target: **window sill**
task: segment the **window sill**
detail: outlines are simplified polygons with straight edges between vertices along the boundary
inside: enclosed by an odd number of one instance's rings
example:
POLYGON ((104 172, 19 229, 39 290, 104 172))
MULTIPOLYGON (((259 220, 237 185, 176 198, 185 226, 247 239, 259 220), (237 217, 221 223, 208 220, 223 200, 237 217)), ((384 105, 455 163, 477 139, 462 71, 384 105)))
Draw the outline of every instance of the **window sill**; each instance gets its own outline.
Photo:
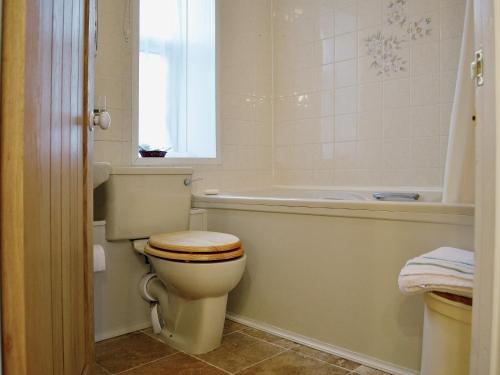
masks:
POLYGON ((153 166, 166 165, 175 166, 198 165, 214 165, 221 164, 221 161, 219 157, 209 158, 183 157, 174 157, 170 157, 156 158, 145 158, 137 157, 132 160, 132 165, 145 166, 153 166))

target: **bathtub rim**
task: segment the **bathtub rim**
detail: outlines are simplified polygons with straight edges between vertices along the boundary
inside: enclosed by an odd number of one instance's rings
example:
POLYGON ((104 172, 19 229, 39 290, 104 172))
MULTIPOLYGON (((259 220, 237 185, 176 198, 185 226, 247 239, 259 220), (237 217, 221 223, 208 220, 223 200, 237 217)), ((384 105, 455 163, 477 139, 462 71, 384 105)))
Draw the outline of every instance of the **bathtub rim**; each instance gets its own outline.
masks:
POLYGON ((304 198, 249 196, 236 192, 216 195, 193 194, 192 199, 193 208, 238 210, 313 215, 358 218, 410 221, 434 223, 463 225, 470 226, 474 224, 474 205, 466 204, 450 204, 435 202, 396 202, 341 200, 335 200, 304 198))

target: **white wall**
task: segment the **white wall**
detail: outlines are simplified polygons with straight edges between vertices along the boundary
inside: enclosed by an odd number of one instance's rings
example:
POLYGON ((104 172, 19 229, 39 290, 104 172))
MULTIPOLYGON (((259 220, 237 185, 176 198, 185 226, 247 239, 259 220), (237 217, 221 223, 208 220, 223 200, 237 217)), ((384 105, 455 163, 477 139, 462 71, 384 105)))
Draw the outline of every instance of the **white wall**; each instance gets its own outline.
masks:
POLYGON ((464 15, 464 0, 384 0, 332 1, 274 0, 274 89, 275 183, 290 185, 384 186, 413 186, 442 187, 450 113, 454 92, 464 15), (422 32, 417 32, 413 22, 417 22, 422 32))
MULTIPOLYGON (((442 183, 450 114, 463 24, 464 0, 341 0, 337 1, 275 0, 219 0, 220 55, 219 62, 220 74, 218 83, 221 159, 220 164, 195 166, 195 174, 205 179, 194 188, 217 187, 223 189, 254 188, 272 184, 299 185, 409 186, 440 187, 442 183), (399 41, 396 50, 368 48, 367 38, 376 39, 378 35, 385 40, 399 41), (420 22, 422 35, 409 30, 410 21, 420 22), (379 74, 376 62, 396 71, 379 74), (406 23, 396 24, 397 17, 406 18, 406 23), (389 9, 400 9, 393 14, 389 9)), ((95 136, 95 160, 125 165, 131 161, 131 59, 130 16, 126 0, 99 1, 99 50, 95 70, 95 97, 106 95, 113 120, 112 128, 105 132, 97 130, 95 136)))
MULTIPOLYGON (((203 177, 203 181, 196 183, 195 188, 214 187, 233 189, 260 187, 271 184, 272 168, 272 102, 271 0, 219 0, 219 63, 220 73, 218 83, 221 159, 219 164, 195 166, 195 178, 203 177)), ((95 65, 95 100, 97 105, 100 96, 107 95, 109 108, 113 120, 111 129, 104 131, 97 129, 95 134, 94 157, 95 161, 108 161, 116 165, 129 165, 131 161, 131 83, 132 71, 131 38, 126 39, 127 31, 131 31, 128 1, 118 0, 99 1, 99 50, 95 65)))

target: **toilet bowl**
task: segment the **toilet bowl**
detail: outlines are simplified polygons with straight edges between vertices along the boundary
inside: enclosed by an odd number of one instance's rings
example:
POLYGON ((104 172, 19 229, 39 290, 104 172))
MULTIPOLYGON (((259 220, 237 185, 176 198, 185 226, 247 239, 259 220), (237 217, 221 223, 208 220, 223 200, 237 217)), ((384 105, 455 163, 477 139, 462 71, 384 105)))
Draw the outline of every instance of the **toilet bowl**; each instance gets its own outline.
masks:
POLYGON ((202 354, 220 347, 225 318, 228 293, 236 287, 244 272, 246 260, 240 241, 237 237, 222 233, 198 231, 183 231, 151 236, 147 243, 135 243, 134 247, 147 256, 157 276, 147 275, 142 283, 143 295, 148 301, 158 302, 160 306, 161 336, 164 341, 174 348, 192 354, 202 354))

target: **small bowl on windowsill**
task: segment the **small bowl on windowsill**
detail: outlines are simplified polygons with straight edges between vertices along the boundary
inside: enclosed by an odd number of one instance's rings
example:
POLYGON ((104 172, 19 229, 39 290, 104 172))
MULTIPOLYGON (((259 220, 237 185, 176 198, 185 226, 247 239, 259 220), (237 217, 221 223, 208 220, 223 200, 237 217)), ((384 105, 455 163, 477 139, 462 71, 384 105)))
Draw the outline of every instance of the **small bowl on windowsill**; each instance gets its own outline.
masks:
POLYGON ((172 148, 168 148, 167 150, 156 149, 154 150, 148 149, 149 148, 139 146, 139 154, 144 158, 164 158, 168 152, 172 148))
POLYGON ((146 158, 163 158, 166 156, 167 152, 168 151, 154 150, 139 150, 141 157, 146 158))

